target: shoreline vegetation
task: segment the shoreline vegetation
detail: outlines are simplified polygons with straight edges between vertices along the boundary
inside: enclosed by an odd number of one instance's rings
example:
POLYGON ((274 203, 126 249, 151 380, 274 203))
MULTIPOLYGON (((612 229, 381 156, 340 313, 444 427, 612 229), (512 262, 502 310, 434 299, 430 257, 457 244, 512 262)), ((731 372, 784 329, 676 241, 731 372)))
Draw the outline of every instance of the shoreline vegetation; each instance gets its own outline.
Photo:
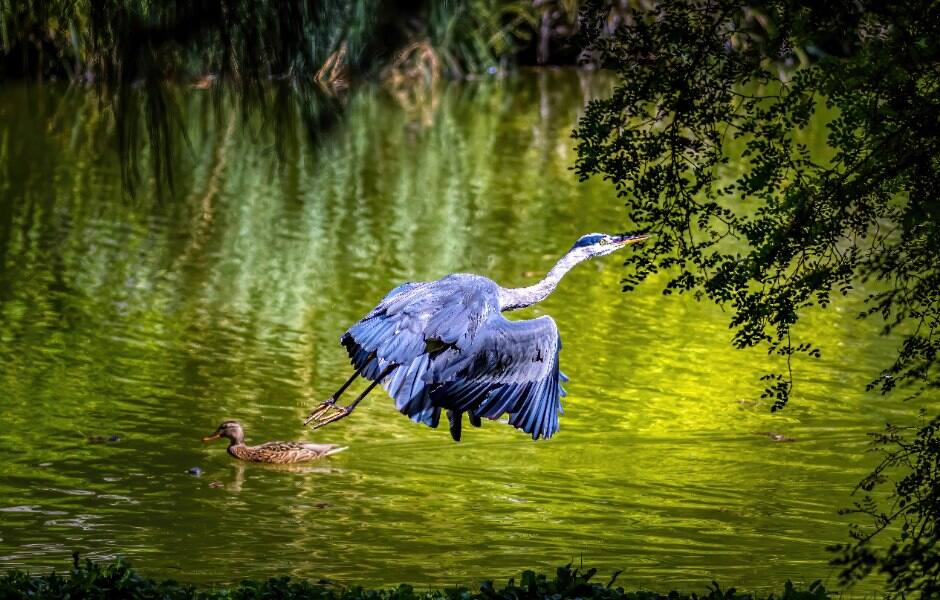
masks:
MULTIPOLYGON (((56 0, 44 6, 0 2, 0 79, 22 78, 123 83, 155 77, 194 81, 207 87, 219 78, 250 84, 262 80, 313 80, 327 88, 342 89, 353 79, 376 77, 419 80, 434 77, 462 78, 520 65, 567 65, 592 62, 576 41, 582 0, 513 0, 506 2, 483 0, 431 2, 411 1, 389 5, 373 0, 357 3, 338 0, 316 3, 300 0, 245 4, 223 0, 193 4, 119 1, 99 4, 56 0)), ((624 6, 611 5, 608 10, 612 24, 621 22, 630 11, 624 6)))
POLYGON ((485 580, 476 591, 465 587, 423 590, 404 583, 395 588, 371 589, 358 586, 346 587, 327 580, 311 581, 286 577, 272 578, 264 581, 246 580, 236 585, 198 587, 170 580, 159 582, 144 577, 122 559, 106 564, 80 559, 76 552, 71 569, 65 574, 54 572, 42 575, 33 575, 25 571, 15 570, 0 574, 0 599, 109 598, 183 600, 240 599, 396 600, 549 600, 581 599, 608 600, 826 600, 834 596, 817 580, 804 589, 787 581, 780 591, 767 594, 739 592, 733 588, 723 589, 714 581, 701 593, 629 591, 615 584, 621 571, 616 572, 605 582, 595 578, 597 571, 568 565, 557 568, 553 576, 527 571, 523 572, 518 581, 513 577, 503 587, 485 580))
MULTIPOLYGON (((596 67, 596 58, 581 52, 578 16, 582 0, 483 0, 400 3, 292 0, 242 3, 225 0, 197 3, 52 1, 47 3, 12 3, 0 0, 0 81, 67 81, 71 86, 92 88, 107 111, 115 147, 122 162, 122 182, 131 197, 148 172, 156 187, 173 191, 175 174, 168 166, 174 154, 189 148, 179 91, 182 86, 211 92, 213 120, 221 123, 234 113, 244 124, 259 117, 271 126, 278 155, 284 161, 296 146, 319 143, 341 120, 349 93, 364 83, 379 82, 394 95, 413 103, 428 98, 428 89, 445 80, 466 80, 504 75, 526 65, 596 67)), ((629 10, 613 4, 608 11, 612 26, 622 22, 629 10)))

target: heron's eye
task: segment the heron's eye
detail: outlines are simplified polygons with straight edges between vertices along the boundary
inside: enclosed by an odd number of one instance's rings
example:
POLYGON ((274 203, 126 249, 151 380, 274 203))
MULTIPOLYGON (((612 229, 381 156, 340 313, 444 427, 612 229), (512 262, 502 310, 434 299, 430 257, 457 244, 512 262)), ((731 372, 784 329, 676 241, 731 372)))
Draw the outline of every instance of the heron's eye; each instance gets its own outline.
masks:
POLYGON ((599 242, 600 245, 605 245, 609 244, 609 240, 605 239, 601 239, 599 242))

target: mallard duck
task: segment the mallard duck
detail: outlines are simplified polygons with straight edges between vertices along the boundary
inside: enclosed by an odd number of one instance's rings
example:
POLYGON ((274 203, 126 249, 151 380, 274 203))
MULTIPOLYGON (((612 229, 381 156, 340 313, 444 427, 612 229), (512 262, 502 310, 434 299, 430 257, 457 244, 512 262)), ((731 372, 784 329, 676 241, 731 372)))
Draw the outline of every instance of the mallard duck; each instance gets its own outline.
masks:
POLYGON ((244 431, 239 421, 231 420, 222 423, 213 434, 202 438, 203 442, 210 442, 224 437, 230 440, 228 453, 234 457, 245 461, 284 464, 313 460, 341 452, 347 448, 332 444, 318 444, 303 442, 283 442, 277 441, 269 442, 256 446, 247 446, 244 442, 244 431))

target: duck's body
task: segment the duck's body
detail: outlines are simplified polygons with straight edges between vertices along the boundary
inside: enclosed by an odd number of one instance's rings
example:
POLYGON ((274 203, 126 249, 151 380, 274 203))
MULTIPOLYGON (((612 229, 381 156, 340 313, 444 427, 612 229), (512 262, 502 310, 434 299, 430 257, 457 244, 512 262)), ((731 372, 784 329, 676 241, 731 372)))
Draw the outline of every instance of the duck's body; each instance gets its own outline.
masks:
POLYGON ((319 444, 304 442, 288 442, 274 441, 255 446, 249 446, 244 443, 244 434, 242 426, 236 421, 225 421, 212 435, 202 438, 204 442, 212 441, 223 437, 230 439, 230 444, 227 450, 230 455, 238 459, 251 462, 258 462, 278 464, 287 464, 315 460, 341 452, 347 448, 332 444, 319 444))
POLYGON ((261 462, 283 464, 295 463, 319 459, 342 451, 346 449, 333 444, 317 444, 301 442, 289 442, 274 441, 255 446, 248 446, 244 444, 230 444, 227 450, 229 454, 238 459, 253 462, 261 462))

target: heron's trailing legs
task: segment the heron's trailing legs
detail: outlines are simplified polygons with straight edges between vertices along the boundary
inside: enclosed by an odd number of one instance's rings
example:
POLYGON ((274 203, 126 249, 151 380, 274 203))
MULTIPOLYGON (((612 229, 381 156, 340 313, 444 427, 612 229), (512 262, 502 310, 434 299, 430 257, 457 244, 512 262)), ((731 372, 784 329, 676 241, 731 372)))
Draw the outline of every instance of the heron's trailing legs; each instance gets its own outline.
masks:
POLYGON ((317 429, 348 416, 367 395, 399 365, 395 364, 389 365, 353 402, 346 406, 336 406, 336 401, 339 397, 360 374, 373 358, 374 354, 359 368, 344 385, 326 401, 316 408, 307 418, 304 422, 305 425, 313 423, 313 428, 317 429))
POLYGON ((308 424, 319 417, 324 413, 334 406, 337 400, 342 394, 371 362, 376 357, 375 353, 371 353, 366 360, 340 388, 311 412, 305 420, 304 425, 308 424))

